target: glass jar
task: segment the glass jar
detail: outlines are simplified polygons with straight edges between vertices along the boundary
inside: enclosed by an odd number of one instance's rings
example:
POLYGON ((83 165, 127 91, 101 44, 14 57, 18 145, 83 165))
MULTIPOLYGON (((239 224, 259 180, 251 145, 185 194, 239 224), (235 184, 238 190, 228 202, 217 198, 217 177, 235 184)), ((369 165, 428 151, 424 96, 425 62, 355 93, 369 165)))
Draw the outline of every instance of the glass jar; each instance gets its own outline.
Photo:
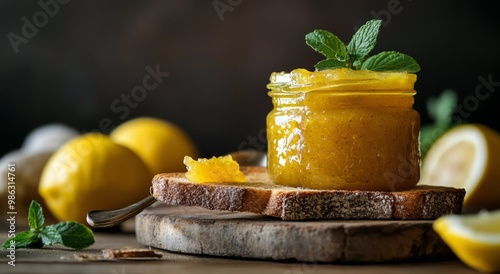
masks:
POLYGON ((420 157, 419 142, 420 118, 418 113, 413 109, 416 75, 403 72, 376 72, 363 70, 340 69, 311 72, 304 69, 297 69, 289 73, 272 73, 268 86, 274 107, 267 117, 268 159, 268 170, 271 177, 277 184, 318 189, 372 190, 393 191, 413 188, 418 182, 420 173, 420 157))

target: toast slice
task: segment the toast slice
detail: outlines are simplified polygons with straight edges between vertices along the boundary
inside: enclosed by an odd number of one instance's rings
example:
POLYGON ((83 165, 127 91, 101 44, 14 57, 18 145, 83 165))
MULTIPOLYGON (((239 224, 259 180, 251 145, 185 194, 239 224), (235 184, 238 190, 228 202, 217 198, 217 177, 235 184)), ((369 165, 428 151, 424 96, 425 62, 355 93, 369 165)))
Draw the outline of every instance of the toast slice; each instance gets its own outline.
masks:
POLYGON ((157 174, 152 181, 151 193, 158 201, 171 205, 197 206, 213 210, 220 210, 257 213, 287 220, 378 219, 435 219, 446 214, 461 213, 465 190, 445 187, 418 186, 410 190, 392 192, 380 191, 316 190, 312 189, 289 187, 276 184, 269 178, 266 167, 240 167, 248 179, 248 183, 230 183, 196 184, 185 178, 184 173, 167 173, 157 174))

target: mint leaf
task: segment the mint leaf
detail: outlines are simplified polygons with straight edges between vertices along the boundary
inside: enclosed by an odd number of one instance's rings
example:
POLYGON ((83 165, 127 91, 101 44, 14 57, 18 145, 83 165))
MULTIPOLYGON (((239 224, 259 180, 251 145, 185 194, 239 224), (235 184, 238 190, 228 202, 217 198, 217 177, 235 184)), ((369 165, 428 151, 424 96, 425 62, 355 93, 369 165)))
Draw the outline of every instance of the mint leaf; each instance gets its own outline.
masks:
POLYGON ((44 226, 45 218, 44 220, 43 211, 39 203, 32 201, 28 211, 28 223, 31 230, 21 232, 7 239, 2 245, 3 249, 11 248, 28 247, 40 248, 46 245, 61 244, 67 247, 78 249, 82 249, 91 245, 95 242, 92 231, 88 227, 76 222, 60 222, 54 225, 44 226))
POLYGON ((62 244, 62 241, 61 236, 57 230, 53 225, 51 225, 46 227, 45 227, 41 233, 40 234, 42 242, 45 245, 62 244))
POLYGON ((370 20, 360 27, 351 39, 351 40, 347 46, 347 50, 351 59, 353 60, 353 67, 356 68, 361 64, 376 45, 376 41, 382 21, 380 20, 370 20))
POLYGON ((316 51, 322 54, 329 59, 332 59, 344 62, 348 60, 347 50, 344 44, 338 37, 331 33, 325 30, 317 29, 310 33, 305 36, 306 44, 308 45, 316 51))
POLYGON ((382 21, 373 19, 367 22, 360 27, 352 37, 347 46, 335 35, 325 30, 318 29, 305 35, 306 44, 319 53, 323 54, 326 58, 315 65, 316 70, 321 70, 341 68, 362 69, 377 71, 406 71, 410 73, 414 73, 419 71, 420 67, 414 59, 407 55, 393 51, 382 52, 374 56, 369 57, 369 53, 374 49, 382 21))
POLYGON ((326 60, 319 61, 315 66, 315 68, 319 71, 327 69, 339 68, 343 68, 347 67, 347 64, 344 62, 339 61, 334 59, 324 59, 326 60))
POLYGON ((451 123, 452 119, 452 115, 455 110, 457 104, 458 98, 457 94, 452 90, 445 90, 437 97, 430 97, 427 102, 427 110, 429 115, 435 122, 440 124, 443 123, 447 124, 451 123))
POLYGON ((26 247, 38 241, 37 236, 37 235, 30 231, 24 231, 17 234, 13 237, 12 238, 8 238, 2 245, 3 249, 6 249, 12 247, 17 248, 22 247, 26 247))
POLYGON ((419 71, 420 67, 415 60, 411 57, 405 54, 393 51, 386 51, 370 57, 365 60, 362 64, 360 69, 364 69, 376 71, 406 71, 410 73, 414 73, 419 71))
POLYGON ((43 215, 43 211, 39 203, 33 200, 31 201, 28 211, 28 224, 31 230, 34 231, 38 231, 43 227, 44 223, 45 220, 43 215))
POLYGON ((424 157, 432 145, 440 136, 453 127, 460 123, 453 123, 452 114, 456 109, 458 97, 454 90, 449 89, 444 91, 437 97, 430 97, 427 102, 427 111, 430 117, 433 121, 433 123, 421 126, 420 133, 420 147, 422 158, 424 157))
POLYGON ((59 234, 61 239, 61 243, 65 246, 77 249, 81 249, 87 247, 91 245, 95 242, 92 231, 87 227, 79 223, 75 222, 65 221, 67 222, 62 222, 52 225, 59 234))

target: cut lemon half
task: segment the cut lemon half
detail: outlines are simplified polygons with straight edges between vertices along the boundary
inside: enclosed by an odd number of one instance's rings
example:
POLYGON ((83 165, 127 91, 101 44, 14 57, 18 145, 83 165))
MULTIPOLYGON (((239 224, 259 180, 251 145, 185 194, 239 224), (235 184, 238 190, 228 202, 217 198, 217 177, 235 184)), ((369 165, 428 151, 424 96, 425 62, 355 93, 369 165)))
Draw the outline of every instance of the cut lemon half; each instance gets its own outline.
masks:
POLYGON ((422 163, 422 172, 419 184, 423 185, 444 186, 458 188, 463 188, 467 191, 464 200, 464 205, 470 207, 477 208, 496 209, 500 209, 500 134, 491 128, 478 124, 468 124, 455 127, 444 134, 432 145, 422 163))
POLYGON ((477 214, 469 215, 448 215, 438 218, 433 224, 434 229, 460 260, 469 266, 478 270, 486 272, 495 272, 500 271, 500 210, 490 212, 482 211, 477 214))

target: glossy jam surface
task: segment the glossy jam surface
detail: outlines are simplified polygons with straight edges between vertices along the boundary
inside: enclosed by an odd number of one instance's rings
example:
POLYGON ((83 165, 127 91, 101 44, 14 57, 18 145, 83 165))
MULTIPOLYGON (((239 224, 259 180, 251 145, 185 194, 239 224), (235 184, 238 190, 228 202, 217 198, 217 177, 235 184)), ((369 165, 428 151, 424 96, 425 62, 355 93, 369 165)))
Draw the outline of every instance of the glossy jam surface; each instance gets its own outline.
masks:
POLYGON ((344 69, 314 72, 299 69, 288 73, 275 73, 271 76, 270 91, 274 106, 267 118, 268 150, 268 167, 270 175, 276 183, 291 186, 319 189, 380 190, 391 191, 407 189, 415 186, 419 179, 419 164, 420 158, 418 138, 420 121, 418 113, 412 108, 414 92, 413 87, 417 77, 413 74, 401 73, 385 73, 344 69))
POLYGON ((227 156, 215 157, 208 159, 202 158, 195 160, 188 156, 184 156, 184 164, 186 165, 187 171, 185 175, 187 179, 195 183, 243 183, 247 181, 246 176, 240 171, 238 163, 232 159, 230 155, 227 156))

